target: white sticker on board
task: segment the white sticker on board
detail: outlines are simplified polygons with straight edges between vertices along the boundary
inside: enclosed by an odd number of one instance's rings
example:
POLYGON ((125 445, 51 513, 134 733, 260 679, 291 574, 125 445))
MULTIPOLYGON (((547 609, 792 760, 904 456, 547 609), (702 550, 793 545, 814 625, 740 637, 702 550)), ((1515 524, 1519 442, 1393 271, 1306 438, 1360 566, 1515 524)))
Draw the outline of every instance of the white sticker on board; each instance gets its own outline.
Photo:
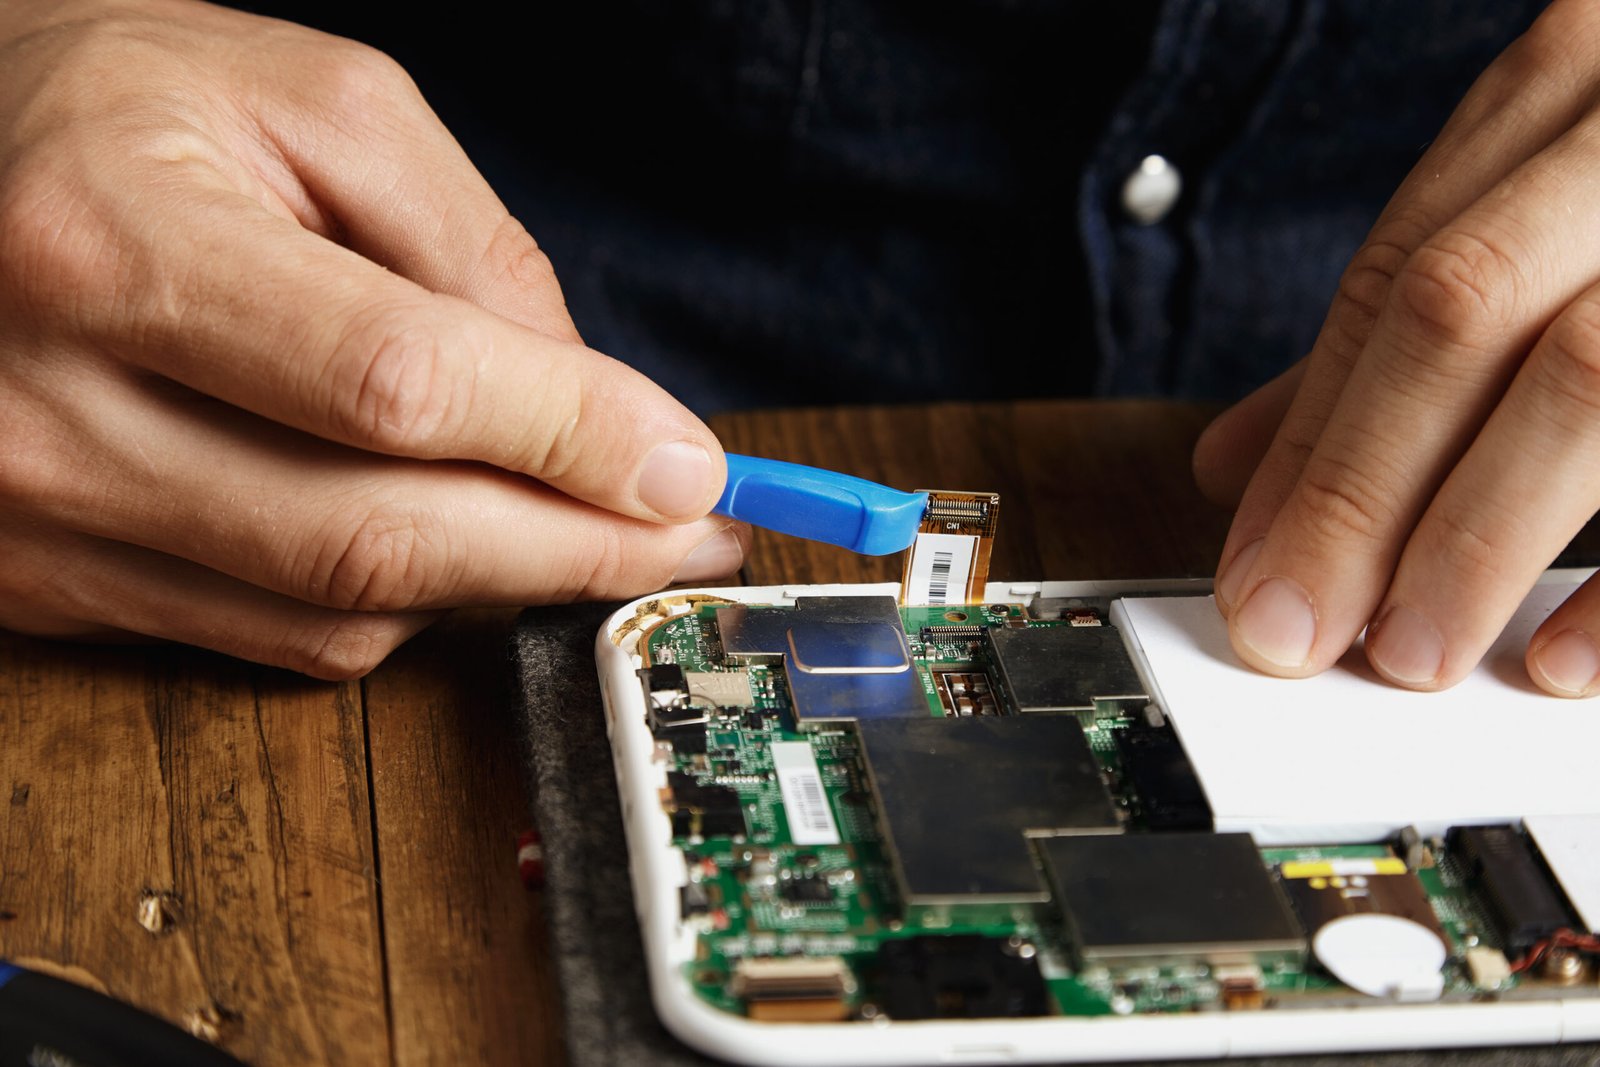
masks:
POLYGON ((919 533, 913 546, 905 604, 938 606, 964 603, 979 539, 971 535, 928 533, 919 533))
POLYGON ((770 748, 784 803, 791 839, 797 845, 834 845, 841 841, 824 789, 819 769, 809 742, 801 741, 774 742, 770 748))

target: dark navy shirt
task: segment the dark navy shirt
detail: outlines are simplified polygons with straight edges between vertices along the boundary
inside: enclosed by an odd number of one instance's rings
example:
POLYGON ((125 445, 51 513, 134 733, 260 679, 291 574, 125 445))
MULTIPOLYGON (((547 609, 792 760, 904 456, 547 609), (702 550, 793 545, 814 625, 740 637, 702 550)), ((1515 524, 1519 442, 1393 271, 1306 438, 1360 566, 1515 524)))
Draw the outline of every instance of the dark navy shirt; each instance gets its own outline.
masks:
POLYGON ((1531 21, 1544 0, 1144 0, 1101 4, 1014 0, 673 0, 575 0, 523 8, 533 28, 511 35, 478 5, 388 11, 381 23, 340 5, 244 4, 377 44, 401 59, 501 195, 552 257, 577 325, 590 345, 637 366, 698 411, 814 403, 1118 394, 1234 398, 1307 352, 1345 263, 1385 202, 1479 72, 1531 21), (1153 153, 1182 174, 1182 193, 1158 221, 1141 225, 1121 205, 1125 178, 1153 153))

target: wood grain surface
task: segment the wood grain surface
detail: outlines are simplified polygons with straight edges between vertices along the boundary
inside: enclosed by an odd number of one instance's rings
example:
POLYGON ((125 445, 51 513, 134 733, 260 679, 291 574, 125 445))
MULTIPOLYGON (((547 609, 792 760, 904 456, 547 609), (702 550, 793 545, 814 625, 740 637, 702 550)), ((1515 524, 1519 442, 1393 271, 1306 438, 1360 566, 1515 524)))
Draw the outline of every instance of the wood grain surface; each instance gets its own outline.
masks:
MULTIPOLYGON (((540 894, 523 888, 515 866, 515 836, 527 823, 505 645, 514 611, 462 611, 411 642, 362 683, 324 684, 185 648, 92 648, 0 636, 0 957, 58 970, 203 1033, 258 1067, 316 1064, 543 1064, 562 1060, 557 997, 548 972, 540 894)), ((1049 402, 749 413, 712 420, 729 449, 829 466, 904 487, 993 490, 1004 494, 993 576, 1012 579, 1209 575, 1227 518, 1201 501, 1188 479, 1188 448, 1210 413, 1201 407, 1151 402, 1049 402)), ((898 557, 873 558, 759 533, 742 577, 751 583, 897 578, 898 557)))

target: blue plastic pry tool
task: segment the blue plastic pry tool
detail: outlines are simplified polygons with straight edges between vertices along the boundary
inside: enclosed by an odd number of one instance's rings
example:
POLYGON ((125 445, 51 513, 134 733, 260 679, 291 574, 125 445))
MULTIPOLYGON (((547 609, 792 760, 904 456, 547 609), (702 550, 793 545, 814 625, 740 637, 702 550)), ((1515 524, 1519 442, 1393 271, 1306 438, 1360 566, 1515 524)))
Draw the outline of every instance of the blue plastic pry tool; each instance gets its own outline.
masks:
POLYGON ((728 453, 726 486, 713 511, 760 527, 839 546, 867 555, 884 555, 907 549, 914 541, 928 502, 928 494, 904 492, 852 476, 803 465, 728 453))

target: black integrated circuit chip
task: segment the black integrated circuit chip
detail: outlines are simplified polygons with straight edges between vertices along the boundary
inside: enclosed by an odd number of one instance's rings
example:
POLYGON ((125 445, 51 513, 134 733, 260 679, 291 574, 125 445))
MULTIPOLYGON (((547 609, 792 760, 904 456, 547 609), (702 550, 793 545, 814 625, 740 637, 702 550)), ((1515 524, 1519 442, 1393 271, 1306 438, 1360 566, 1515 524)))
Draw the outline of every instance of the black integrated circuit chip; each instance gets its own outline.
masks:
POLYGON ((1524 954, 1542 939, 1564 928, 1576 927, 1575 920, 1562 895, 1549 878, 1529 839, 1511 825, 1454 827, 1446 839, 1466 867, 1469 878, 1483 892, 1491 911, 1504 951, 1513 956, 1524 954))
POLYGON ((877 960, 878 999, 886 1015, 895 1020, 958 1018, 1030 1017, 1049 1014, 1049 997, 1036 959, 1030 948, 1006 940, 976 935, 916 936, 885 942, 879 949, 877 960))
POLYGON ((1019 628, 986 628, 982 637, 1010 707, 1017 713, 1073 711, 1093 715, 1098 702, 1122 702, 1148 699, 1117 629, 1107 626, 1082 627, 1058 626, 1019 628))
POLYGON ((1171 726, 1153 727, 1137 723, 1116 731, 1114 736, 1123 772, 1136 797, 1140 822, 1150 831, 1211 831, 1214 825, 1212 811, 1193 766, 1171 726))
POLYGON ((804 874, 786 878, 779 884, 779 895, 784 901, 794 904, 832 904, 835 900, 833 892, 825 878, 814 874, 804 874))
POLYGON ((668 774, 668 783, 674 807, 671 816, 674 837, 703 837, 738 836, 747 833, 743 803, 737 791, 724 786, 700 784, 692 775, 675 771, 668 774))
POLYGON ((1146 833, 1110 836, 1055 837, 1037 841, 1038 850, 1053 885, 1070 946, 1080 963, 1147 965, 1175 961, 1237 962, 1242 959, 1304 958, 1306 936, 1249 834, 1146 833))
POLYGON ((1025 838, 1029 834, 1120 832, 1121 822, 1079 722, 1072 716, 867 719, 857 725, 886 842, 903 903, 911 905, 989 901, 1042 902, 1048 898, 1025 838))
POLYGON ((699 728, 684 728, 661 731, 656 734, 658 739, 669 741, 676 753, 687 755, 706 754, 708 747, 708 734, 703 725, 699 728))

